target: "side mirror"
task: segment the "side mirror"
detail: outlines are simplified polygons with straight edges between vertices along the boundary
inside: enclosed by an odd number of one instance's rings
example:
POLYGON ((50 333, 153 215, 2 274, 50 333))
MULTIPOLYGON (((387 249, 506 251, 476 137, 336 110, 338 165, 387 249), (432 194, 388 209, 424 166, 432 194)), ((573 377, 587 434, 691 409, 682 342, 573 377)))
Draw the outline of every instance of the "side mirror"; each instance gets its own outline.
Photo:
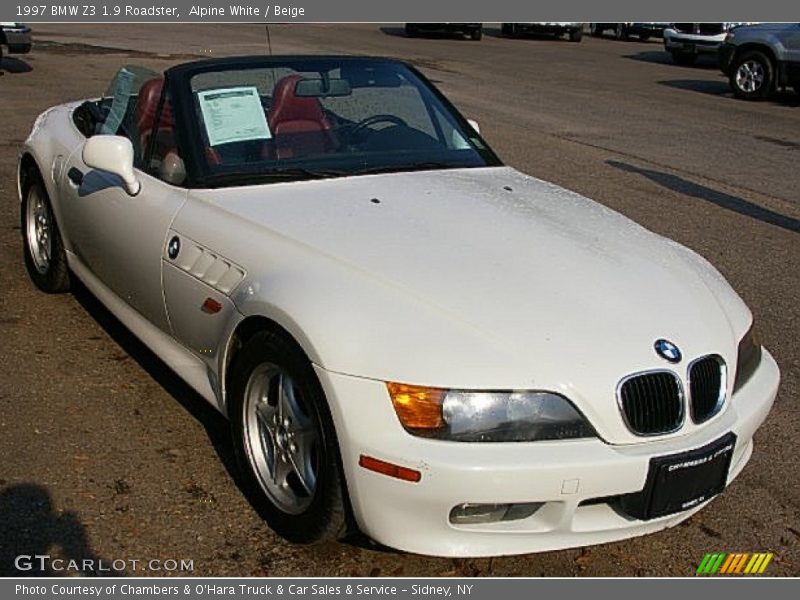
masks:
POLYGON ((82 153, 83 162, 90 167, 119 176, 122 180, 128 193, 132 196, 138 195, 141 185, 135 174, 133 165, 134 153, 133 147, 129 139, 121 136, 111 135, 95 135, 85 142, 82 153))
POLYGON ((480 128, 478 122, 472 119, 467 119, 468 124, 474 129, 476 133, 480 134, 480 128))

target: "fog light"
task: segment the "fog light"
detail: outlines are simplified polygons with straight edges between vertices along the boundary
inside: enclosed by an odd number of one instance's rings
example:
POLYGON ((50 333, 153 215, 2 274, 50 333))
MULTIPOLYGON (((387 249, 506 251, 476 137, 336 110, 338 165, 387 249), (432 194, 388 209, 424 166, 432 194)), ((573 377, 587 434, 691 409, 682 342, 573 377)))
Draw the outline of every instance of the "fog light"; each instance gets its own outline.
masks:
POLYGON ((454 507, 450 512, 449 519, 451 523, 458 525, 487 523, 518 520, 530 517, 542 507, 544 503, 489 504, 463 503, 454 507))

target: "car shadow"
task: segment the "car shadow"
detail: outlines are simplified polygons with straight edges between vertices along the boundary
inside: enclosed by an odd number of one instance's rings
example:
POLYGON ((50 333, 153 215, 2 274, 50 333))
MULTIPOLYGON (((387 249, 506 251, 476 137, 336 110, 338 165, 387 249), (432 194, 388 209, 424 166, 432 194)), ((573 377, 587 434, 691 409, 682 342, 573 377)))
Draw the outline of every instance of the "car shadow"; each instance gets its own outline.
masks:
POLYGON ((71 511, 55 512, 50 494, 46 488, 36 483, 22 483, 0 488, 0 577, 46 577, 75 575, 96 576, 119 576, 125 573, 112 569, 113 563, 97 556, 90 546, 87 533, 77 514, 71 511), (55 570, 50 561, 40 557, 51 556, 64 559, 55 570), (76 568, 72 568, 68 561, 75 561, 76 568), (85 563, 89 569, 82 570, 85 563))
POLYGON ((733 94, 727 81, 691 80, 672 80, 658 81, 657 84, 678 89, 719 96, 725 96, 733 98, 733 94))
POLYGON ((27 73, 32 71, 33 69, 28 62, 14 57, 4 56, 0 61, 0 74, 5 73, 14 74, 27 73))
POLYGON ((661 64, 673 66, 677 68, 696 68, 710 70, 719 70, 719 67, 716 55, 700 55, 692 66, 685 66, 677 65, 672 59, 669 53, 664 50, 660 51, 646 51, 623 55, 623 58, 657 64, 661 64))
POLYGON ((465 40, 469 41, 469 37, 463 34, 457 32, 437 31, 422 31, 410 36, 406 34, 404 27, 397 27, 386 26, 378 28, 386 35, 411 39, 435 39, 458 40, 465 40))
POLYGON ((405 32, 403 27, 384 26, 379 28, 382 33, 386 35, 398 37, 408 37, 405 32))
POLYGON ((485 36, 511 40, 516 40, 532 42, 535 41, 553 41, 570 42, 565 34, 561 34, 557 35, 553 34, 530 32, 519 32, 514 35, 510 35, 504 34, 500 28, 488 28, 484 27, 483 32, 485 36))
POLYGON ((663 44, 663 38, 656 35, 652 35, 645 40, 643 40, 636 35, 632 34, 624 39, 618 40, 612 33, 608 32, 598 36, 592 35, 589 33, 585 33, 586 36, 595 39, 624 44, 636 43, 647 44, 663 44))
POLYGON ((781 214, 738 197, 690 181, 675 175, 641 167, 614 160, 606 160, 606 164, 617 169, 630 173, 641 175, 661 186, 684 195, 696 198, 737 213, 796 233, 800 233, 800 220, 781 214))
POLYGON ((130 357, 203 427, 221 462, 238 487, 244 492, 245 488, 241 480, 231 442, 228 421, 215 409, 126 328, 83 284, 73 278, 73 296, 83 308, 121 348, 130 357))
MULTIPOLYGON (((667 80, 663 81, 659 81, 658 84, 679 89, 724 97, 735 100, 738 102, 746 102, 735 97, 727 80, 723 81, 693 80, 667 80)), ((768 103, 777 104, 783 106, 795 107, 800 106, 800 95, 789 91, 779 91, 773 93, 769 98, 765 100, 768 103)))

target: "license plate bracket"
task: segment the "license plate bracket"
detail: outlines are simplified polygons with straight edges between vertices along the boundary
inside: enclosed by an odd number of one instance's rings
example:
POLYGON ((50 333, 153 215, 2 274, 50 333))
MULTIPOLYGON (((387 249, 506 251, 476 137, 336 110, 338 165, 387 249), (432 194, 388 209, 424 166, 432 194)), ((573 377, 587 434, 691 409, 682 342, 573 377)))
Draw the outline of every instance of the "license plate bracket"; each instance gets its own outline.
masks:
POLYGON ((730 432, 721 438, 703 447, 679 454, 651 458, 645 488, 640 492, 623 496, 621 502, 623 511, 638 519, 647 520, 688 510, 706 501, 720 493, 726 486, 728 473, 736 442, 736 435, 730 432))

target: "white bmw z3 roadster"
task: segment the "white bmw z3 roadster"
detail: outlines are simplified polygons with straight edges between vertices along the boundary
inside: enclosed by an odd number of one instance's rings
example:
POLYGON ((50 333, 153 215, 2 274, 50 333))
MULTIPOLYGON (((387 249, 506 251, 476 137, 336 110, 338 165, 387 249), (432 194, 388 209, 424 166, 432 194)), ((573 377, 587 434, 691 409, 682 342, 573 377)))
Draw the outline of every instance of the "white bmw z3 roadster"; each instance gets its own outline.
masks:
POLYGON ((594 544, 641 535, 675 525, 704 507, 742 471, 753 450, 753 436, 775 401, 780 371, 770 354, 753 340, 751 312, 719 273, 701 256, 584 197, 504 166, 477 130, 413 67, 395 60, 356 57, 298 56, 222 58, 181 64, 158 74, 132 65, 119 70, 104 97, 55 106, 39 117, 21 151, 18 173, 25 264, 33 282, 45 292, 65 292, 79 279, 121 322, 231 422, 233 443, 252 502, 276 532, 295 543, 331 539, 356 528, 383 544, 408 551, 445 556, 503 555, 594 544))

